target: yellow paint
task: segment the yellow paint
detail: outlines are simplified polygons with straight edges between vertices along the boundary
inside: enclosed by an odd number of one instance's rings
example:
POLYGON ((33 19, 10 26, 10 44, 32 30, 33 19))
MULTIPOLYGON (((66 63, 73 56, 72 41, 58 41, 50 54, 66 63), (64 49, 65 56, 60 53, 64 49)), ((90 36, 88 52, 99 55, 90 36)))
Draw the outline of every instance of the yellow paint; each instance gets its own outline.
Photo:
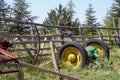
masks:
POLYGON ((97 48, 98 53, 102 58, 105 54, 104 51, 101 45, 94 43, 92 43, 88 46, 92 46, 96 48, 97 48))
POLYGON ((64 64, 73 68, 74 69, 78 68, 79 67, 80 67, 82 60, 82 58, 80 52, 76 47, 70 46, 68 47, 66 47, 63 51, 61 55, 61 59, 64 64))

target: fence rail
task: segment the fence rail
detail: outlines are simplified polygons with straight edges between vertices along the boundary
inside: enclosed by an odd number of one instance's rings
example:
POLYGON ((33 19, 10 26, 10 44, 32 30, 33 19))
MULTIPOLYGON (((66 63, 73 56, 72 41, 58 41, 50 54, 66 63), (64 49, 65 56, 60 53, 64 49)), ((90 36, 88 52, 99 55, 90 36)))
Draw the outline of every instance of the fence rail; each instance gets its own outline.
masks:
MULTIPOLYGON (((41 35, 40 38, 41 47, 43 43, 44 44, 46 44, 48 45, 40 48, 40 50, 50 50, 49 42, 51 41, 55 44, 56 48, 58 48, 59 50, 60 46, 61 45, 57 45, 60 44, 64 42, 73 41, 69 38, 71 37, 65 36, 64 35, 64 39, 60 40, 57 40, 59 36, 60 37, 63 35, 59 35, 55 34, 57 35, 41 35), (47 38, 46 39, 46 40, 43 39, 47 38)), ((92 38, 98 39, 102 39, 100 38, 102 37, 104 42, 109 46, 117 45, 120 44, 116 42, 115 37, 120 39, 120 36, 97 36, 98 35, 94 36, 87 36, 73 35, 73 38, 81 44, 83 44, 88 40, 92 38)), ((30 38, 34 38, 37 36, 31 35, 14 35, 10 36, 11 35, 7 36, 4 37, 8 38, 12 38, 10 37, 15 38, 26 38, 24 37, 30 38)), ((38 43, 38 40, 33 40, 29 41, 25 40, 26 41, 14 41, 13 44, 33 44, 38 43)), ((13 49, 13 51, 20 51, 33 50, 37 50, 37 48, 16 48, 18 49, 13 49)))
MULTIPOLYGON (((42 27, 51 28, 55 28, 56 30, 56 34, 55 34, 39 35, 40 41, 40 46, 41 44, 40 50, 50 50, 50 41, 52 41, 55 45, 56 48, 58 48, 65 42, 71 41, 70 36, 64 35, 63 33, 61 34, 60 30, 61 28, 64 29, 62 28, 67 29, 78 29, 80 34, 78 35, 74 35, 74 34, 72 35, 74 39, 80 43, 81 44, 83 44, 88 40, 92 38, 103 40, 108 46, 118 45, 120 48, 120 29, 119 27, 113 28, 100 27, 92 28, 80 27, 62 26, 50 25, 35 23, 27 22, 16 20, 10 18, 6 18, 4 19, 0 18, 1 21, 8 21, 10 24, 10 22, 14 22, 14 23, 18 22, 22 24, 33 24, 38 28, 42 27), (88 29, 94 29, 96 30, 98 34, 97 35, 87 36, 85 34, 83 30, 87 30, 88 29), (103 33, 102 32, 102 31, 107 32, 108 35, 107 35, 103 33), (116 34, 110 34, 111 31, 115 33, 116 34)), ((29 50, 34 50, 35 52, 38 48, 37 47, 37 43, 39 42, 38 37, 37 35, 32 35, 34 34, 28 35, 14 35, 16 34, 12 35, 8 34, 6 35, 5 33, 5 37, 8 38, 9 41, 10 39, 9 40, 10 37, 13 41, 12 43, 16 45, 20 45, 21 43, 21 46, 16 48, 15 50, 14 48, 10 50, 17 51, 23 51, 25 50, 26 52, 26 49, 29 53, 29 50), (30 48, 29 49, 29 45, 26 46, 25 44, 32 44, 30 45, 34 47, 30 48), (16 40, 16 39, 20 39, 18 40, 16 40), (15 40, 14 40, 12 39, 15 39, 15 40), (22 45, 22 49, 21 47, 22 45)), ((7 25, 8 27, 10 26, 8 25, 7 25)))

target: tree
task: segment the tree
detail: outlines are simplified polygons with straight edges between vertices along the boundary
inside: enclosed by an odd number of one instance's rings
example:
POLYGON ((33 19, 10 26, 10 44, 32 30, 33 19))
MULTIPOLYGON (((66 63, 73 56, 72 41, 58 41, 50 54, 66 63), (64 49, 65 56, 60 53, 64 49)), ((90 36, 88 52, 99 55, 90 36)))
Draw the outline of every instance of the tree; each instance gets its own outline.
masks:
POLYGON ((4 7, 8 4, 4 1, 6 0, 0 0, 0 8, 6 8, 4 7))
POLYGON ((92 4, 89 4, 89 7, 86 11, 86 26, 91 27, 96 27, 96 19, 94 14, 95 12, 93 9, 95 8, 92 8, 92 4))
MULTIPOLYGON (((68 2, 68 8, 67 9, 70 15, 70 19, 69 20, 71 21, 68 21, 72 24, 70 26, 74 27, 78 27, 80 24, 79 19, 77 18, 74 19, 74 16, 75 12, 73 8, 75 7, 75 6, 72 0, 69 1, 71 2, 68 2)), ((74 34, 79 34, 79 30, 77 29, 71 29, 71 32, 72 30, 74 34)))
POLYGON ((93 35, 96 34, 96 30, 93 29, 96 27, 97 27, 96 24, 96 18, 94 14, 95 14, 94 7, 93 9, 92 4, 89 4, 89 7, 86 11, 86 27, 90 27, 92 29, 89 29, 83 32, 86 33, 89 35, 93 35))
MULTIPOLYGON (((8 5, 7 4, 4 0, 0 0, 0 9, 3 8, 4 8, 8 5)), ((6 12, 2 10, 0 10, 0 17, 2 18, 6 16, 5 14, 6 12)), ((4 29, 3 22, 0 21, 0 31, 3 31, 4 29)))
POLYGON ((104 21, 106 25, 106 27, 115 27, 113 26, 118 27, 118 18, 120 18, 120 0, 114 0, 114 3, 113 3, 111 8, 110 11, 109 11, 107 16, 106 17, 105 21, 104 21), (114 24, 115 24, 115 25, 114 26, 114 24))
MULTIPOLYGON (((120 25, 119 21, 120 17, 120 0, 114 0, 114 1, 108 13, 107 14, 107 15, 104 21, 106 27, 119 27, 120 25)), ((109 35, 113 35, 113 32, 115 34, 119 32, 117 31, 113 30, 115 31, 112 30, 110 32, 109 30, 109 35)), ((106 33, 105 32, 105 34, 106 34, 106 33)))
MULTIPOLYGON (((74 27, 72 26, 78 27, 79 26, 79 22, 77 18, 74 20, 73 19, 73 14, 74 12, 72 7, 73 5, 71 1, 70 4, 69 4, 67 9, 67 7, 63 7, 60 3, 59 6, 60 7, 53 9, 55 10, 51 10, 48 14, 48 16, 43 23, 45 24, 54 25, 66 26, 70 26, 74 27)), ((56 31, 52 28, 46 28, 46 32, 48 30, 49 32, 53 32, 56 31)), ((62 30, 64 30, 63 28, 62 30)))
MULTIPOLYGON (((33 19, 33 20, 37 17, 35 16, 31 16, 31 11, 28 11, 29 6, 30 7, 27 2, 26 0, 14 0, 14 4, 13 2, 14 6, 14 8, 19 10, 26 14, 28 16, 30 16, 28 17, 33 19)), ((20 34, 29 33, 30 33, 30 26, 24 24, 20 24, 19 22, 15 24, 15 26, 10 30, 16 31, 20 34), (14 30, 14 29, 15 29, 16 30, 14 30)), ((14 14, 16 20, 25 21, 26 21, 26 17, 23 15, 15 11, 14 14)))

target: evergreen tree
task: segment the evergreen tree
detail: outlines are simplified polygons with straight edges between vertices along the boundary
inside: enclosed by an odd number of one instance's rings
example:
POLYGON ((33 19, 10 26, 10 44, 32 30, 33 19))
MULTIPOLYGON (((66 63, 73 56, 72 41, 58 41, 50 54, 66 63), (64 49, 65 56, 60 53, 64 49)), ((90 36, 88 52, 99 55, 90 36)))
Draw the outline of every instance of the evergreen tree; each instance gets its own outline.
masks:
MULTIPOLYGON (((70 21, 68 22, 72 23, 69 25, 72 27, 77 27, 81 24, 80 23, 78 18, 74 19, 74 15, 75 13, 74 8, 75 6, 72 0, 69 1, 71 2, 68 2, 68 8, 67 9, 70 15, 70 20, 69 18, 70 21)), ((79 30, 77 29, 69 29, 75 34, 79 34, 79 30)))
POLYGON ((86 11, 86 26, 89 27, 96 27, 96 19, 94 14, 95 12, 93 6, 92 8, 92 4, 89 4, 89 7, 86 11))
POLYGON ((8 4, 4 1, 6 0, 0 0, 0 8, 6 8, 4 7, 8 4))
POLYGON ((116 17, 120 17, 120 0, 115 0, 115 1, 112 5, 110 13, 111 16, 116 17))
MULTIPOLYGON (((30 11, 26 10, 30 7, 28 4, 26 1, 27 0, 14 0, 14 1, 13 5, 14 3, 14 8, 20 10, 26 14, 30 16, 30 11)), ((15 15, 17 19, 23 20, 22 19, 24 20, 24 16, 21 15, 17 13, 15 15)))
MULTIPOLYGON (((6 0, 0 0, 0 9, 3 8, 5 8, 7 5, 8 4, 4 1, 6 0)), ((0 10, 0 18, 4 18, 6 15, 5 16, 6 11, 2 10, 0 10)), ((4 22, 0 21, 0 31, 3 31, 4 29, 3 23, 4 22)))
POLYGON ((107 16, 106 17, 105 21, 106 27, 115 27, 113 26, 118 27, 118 18, 120 18, 120 0, 114 0, 114 3, 113 3, 111 8, 110 11, 109 11, 107 16), (113 25, 114 24, 116 25, 113 25))
POLYGON ((96 18, 94 14, 95 14, 94 7, 93 9, 92 4, 89 4, 89 7, 86 11, 86 24, 85 22, 86 27, 92 28, 90 29, 84 30, 84 33, 87 35, 93 35, 97 34, 97 31, 93 28, 97 27, 96 24, 96 18))
MULTIPOLYGON (((118 21, 120 18, 120 0, 114 0, 114 1, 108 13, 107 14, 107 15, 104 21, 106 27, 119 27, 120 26, 118 22, 120 21, 118 21)), ((109 35, 117 34, 115 33, 117 32, 113 32, 116 30, 113 31, 112 29, 110 32, 109 30, 109 35)), ((103 33, 108 34, 106 32, 103 33)))
MULTIPOLYGON (((13 2, 14 6, 14 8, 17 9, 21 11, 34 20, 36 17, 32 17, 31 14, 30 10, 29 12, 28 9, 30 7, 27 2, 26 0, 14 0, 14 4, 13 2)), ((20 24, 19 22, 15 24, 15 26, 10 30, 14 31, 17 31, 17 33, 22 34, 26 33, 30 33, 30 24, 29 26, 24 24, 20 24)), ((24 15, 19 13, 15 11, 14 14, 16 20, 24 21, 28 20, 26 18, 26 16, 24 16, 24 15)))
POLYGON ((68 2, 68 5, 67 10, 70 16, 69 15, 70 19, 69 17, 69 21, 71 24, 69 25, 72 25, 72 22, 70 22, 74 19, 73 18, 75 11, 74 12, 73 7, 76 5, 74 5, 72 0, 69 1, 71 2, 68 2))
MULTIPOLYGON (((60 3, 59 6, 60 7, 53 9, 55 10, 51 10, 49 14, 48 12, 48 17, 46 19, 43 23, 45 24, 54 25, 67 26, 73 26, 78 27, 79 25, 78 19, 73 20, 73 14, 74 12, 72 6, 73 6, 72 2, 70 2, 67 9, 67 7, 63 7, 60 3)), ((51 28, 46 28, 46 31, 53 32, 55 32, 55 30, 51 28)), ((64 30, 63 28, 62 30, 64 30)))

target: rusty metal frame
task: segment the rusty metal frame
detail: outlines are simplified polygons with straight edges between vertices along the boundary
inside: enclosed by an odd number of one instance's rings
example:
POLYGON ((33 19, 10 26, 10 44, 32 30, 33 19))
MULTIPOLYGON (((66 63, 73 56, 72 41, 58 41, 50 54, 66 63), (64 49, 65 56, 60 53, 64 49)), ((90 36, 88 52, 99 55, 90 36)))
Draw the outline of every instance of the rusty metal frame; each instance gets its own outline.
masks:
POLYGON ((13 8, 2 8, 0 9, 1 11, 8 10, 13 10, 23 15, 27 18, 29 18, 27 19, 31 21, 29 22, 25 21, 21 21, 12 19, 4 18, 0 18, 0 21, 4 21, 13 22, 17 22, 25 24, 29 23, 29 25, 30 23, 32 27, 35 28, 37 34, 38 40, 38 46, 37 55, 35 57, 34 64, 37 62, 40 50, 40 35, 38 30, 32 19, 23 12, 20 10, 13 8))
MULTIPOLYGON (((3 63, 7 62, 12 61, 20 65, 28 67, 39 70, 40 71, 46 72, 52 74, 56 75, 60 77, 69 79, 70 80, 79 80, 79 79, 66 75, 59 73, 55 71, 50 71, 52 70, 45 69, 41 67, 35 66, 37 65, 30 64, 16 60, 18 59, 18 56, 5 50, 0 48, 0 53, 5 54, 5 57, 4 55, 0 55, 0 60, 1 58, 0 63, 3 63)), ((8 69, 10 70, 0 70, 0 74, 4 74, 8 73, 19 72, 19 70, 18 69, 12 70, 8 69)))
MULTIPOLYGON (((52 70, 45 69, 41 67, 35 66, 37 65, 30 64, 16 60, 18 59, 18 56, 5 50, 0 48, 0 54, 1 52, 0 56, 1 60, 0 58, 0 63, 3 63, 10 62, 10 61, 21 65, 24 66, 36 69, 40 71, 46 72, 52 74, 56 75, 63 78, 67 78, 69 80, 79 80, 79 79, 66 75, 60 73, 55 71, 50 71, 52 70)), ((40 54, 39 55, 40 47, 40 35, 36 26, 35 27, 35 23, 33 23, 32 19, 27 16, 26 14, 19 10, 12 8, 2 8, 4 9, 0 9, 1 10, 10 10, 8 9, 16 11, 22 14, 30 20, 31 22, 17 21, 18 22, 26 24, 31 24, 33 28, 34 27, 35 28, 37 32, 37 36, 39 41, 39 46, 35 59, 35 64, 37 61, 38 57, 40 54)), ((8 73, 19 72, 19 70, 18 69, 12 70, 13 69, 9 70, 11 69, 7 70, 0 70, 0 74, 4 74, 8 73)), ((12 19, 0 18, 0 20, 5 21, 9 21, 7 22, 11 21, 10 22, 12 21, 14 22, 17 20, 12 19)))

